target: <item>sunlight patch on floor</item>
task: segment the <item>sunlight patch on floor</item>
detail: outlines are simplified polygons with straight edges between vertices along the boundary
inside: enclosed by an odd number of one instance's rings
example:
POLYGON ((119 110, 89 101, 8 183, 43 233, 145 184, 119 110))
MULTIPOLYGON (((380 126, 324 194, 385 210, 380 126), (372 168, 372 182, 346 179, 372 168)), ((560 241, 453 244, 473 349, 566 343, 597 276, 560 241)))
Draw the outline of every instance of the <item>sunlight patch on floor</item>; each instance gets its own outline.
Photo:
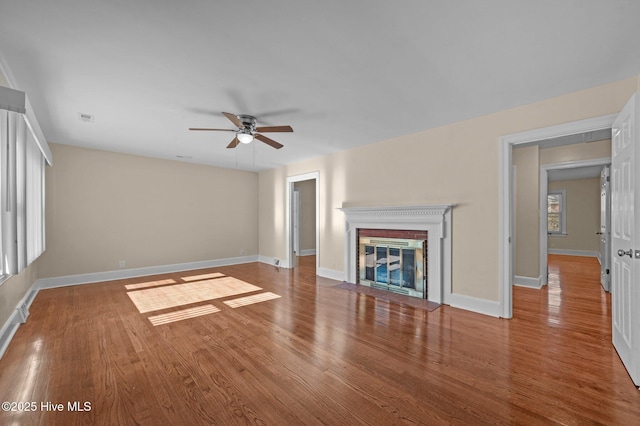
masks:
POLYGON ((222 302, 231 308, 235 308, 252 304, 280 298, 281 296, 270 292, 267 292, 258 294, 239 298, 222 302))
POLYGON ((139 311, 142 313, 159 310, 201 302, 261 290, 261 288, 232 277, 223 277, 210 280, 200 281, 191 283, 174 285, 128 292, 128 295, 139 311))
POLYGON ((166 279, 162 280, 152 281, 141 283, 125 285, 126 290, 132 290, 144 288, 154 287, 163 285, 174 284, 176 283, 176 281, 172 279, 166 279))
POLYGON ((183 280, 187 282, 204 280, 208 279, 224 277, 225 275, 221 273, 217 272, 213 273, 205 274, 179 277, 183 280))
POLYGON ((208 304, 200 306, 172 312, 164 314, 148 317, 149 321, 155 326, 166 324, 187 319, 189 319, 214 313, 220 312, 220 309, 212 305, 208 304))

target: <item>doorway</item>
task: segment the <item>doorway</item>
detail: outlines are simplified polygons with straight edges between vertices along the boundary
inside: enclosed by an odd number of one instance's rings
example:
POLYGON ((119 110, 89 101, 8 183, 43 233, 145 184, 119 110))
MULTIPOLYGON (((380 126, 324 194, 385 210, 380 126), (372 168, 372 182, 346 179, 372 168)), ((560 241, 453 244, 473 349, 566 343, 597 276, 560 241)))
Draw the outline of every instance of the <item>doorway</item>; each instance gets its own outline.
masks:
MULTIPOLYGON (((611 157, 605 157, 596 159, 580 161, 572 161, 561 163, 543 165, 540 167, 539 200, 539 214, 540 222, 539 231, 540 253, 540 275, 543 285, 548 283, 548 261, 547 256, 550 252, 549 241, 550 236, 548 226, 547 196, 549 192, 549 183, 552 179, 556 181, 595 178, 600 178, 601 173, 604 168, 611 164, 611 157)), ((584 250, 572 250, 564 249, 563 253, 573 255, 593 255, 598 253, 589 253, 584 250)), ((599 225, 601 207, 599 203, 598 205, 593 207, 593 211, 588 212, 582 216, 592 215, 597 217, 599 225)), ((586 232, 593 232, 592 237, 599 239, 596 226, 586 232)), ((566 232, 560 232, 560 239, 567 235, 566 232)), ((600 259, 601 263, 605 263, 606 259, 600 259)))
POLYGON ((300 256, 315 256, 315 267, 317 272, 320 257, 319 244, 319 172, 314 172, 287 177, 286 199, 287 203, 286 210, 286 248, 287 258, 284 267, 293 269, 297 267, 300 256))
POLYGON ((512 289, 514 274, 514 204, 513 200, 514 194, 514 187, 512 155, 513 148, 527 145, 538 144, 543 141, 564 139, 561 143, 569 144, 571 138, 577 138, 574 143, 583 141, 582 136, 592 132, 605 131, 610 129, 617 115, 613 114, 599 117, 524 132, 500 137, 500 203, 499 210, 500 228, 499 232, 500 292, 500 316, 504 318, 513 318, 513 298, 512 289))

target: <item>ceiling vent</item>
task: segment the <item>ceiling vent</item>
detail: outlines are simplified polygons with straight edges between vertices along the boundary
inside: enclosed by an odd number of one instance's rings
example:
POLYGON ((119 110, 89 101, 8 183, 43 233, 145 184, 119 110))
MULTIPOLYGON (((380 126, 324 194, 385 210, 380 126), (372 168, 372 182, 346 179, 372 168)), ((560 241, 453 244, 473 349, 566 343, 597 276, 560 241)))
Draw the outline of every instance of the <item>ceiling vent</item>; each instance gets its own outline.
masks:
POLYGON ((78 113, 79 120, 85 122, 89 123, 93 123, 94 121, 94 116, 90 114, 82 113, 78 113))

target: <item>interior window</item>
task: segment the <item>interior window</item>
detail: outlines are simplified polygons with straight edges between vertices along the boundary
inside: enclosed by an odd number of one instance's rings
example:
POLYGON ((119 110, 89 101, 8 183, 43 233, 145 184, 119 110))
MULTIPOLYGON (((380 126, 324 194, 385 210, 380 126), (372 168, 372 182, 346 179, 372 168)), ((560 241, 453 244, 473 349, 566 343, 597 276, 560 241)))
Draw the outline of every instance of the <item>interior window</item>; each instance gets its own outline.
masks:
POLYGON ((558 191, 549 191, 547 198, 547 226, 548 234, 553 235, 566 235, 566 211, 565 207, 566 203, 566 195, 564 190, 560 190, 558 191))

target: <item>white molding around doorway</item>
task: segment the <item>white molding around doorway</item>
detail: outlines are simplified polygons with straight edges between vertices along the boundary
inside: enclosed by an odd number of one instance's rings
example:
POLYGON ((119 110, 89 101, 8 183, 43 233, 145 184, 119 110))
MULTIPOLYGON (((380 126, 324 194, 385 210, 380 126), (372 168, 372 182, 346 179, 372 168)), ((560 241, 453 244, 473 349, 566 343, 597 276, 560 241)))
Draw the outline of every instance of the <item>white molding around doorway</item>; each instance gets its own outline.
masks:
POLYGON ((513 254, 513 184, 512 157, 512 149, 517 146, 522 146, 526 144, 532 144, 548 139, 611 128, 617 114, 612 114, 563 124, 502 136, 499 140, 499 247, 499 306, 500 316, 506 318, 512 318, 513 254))

